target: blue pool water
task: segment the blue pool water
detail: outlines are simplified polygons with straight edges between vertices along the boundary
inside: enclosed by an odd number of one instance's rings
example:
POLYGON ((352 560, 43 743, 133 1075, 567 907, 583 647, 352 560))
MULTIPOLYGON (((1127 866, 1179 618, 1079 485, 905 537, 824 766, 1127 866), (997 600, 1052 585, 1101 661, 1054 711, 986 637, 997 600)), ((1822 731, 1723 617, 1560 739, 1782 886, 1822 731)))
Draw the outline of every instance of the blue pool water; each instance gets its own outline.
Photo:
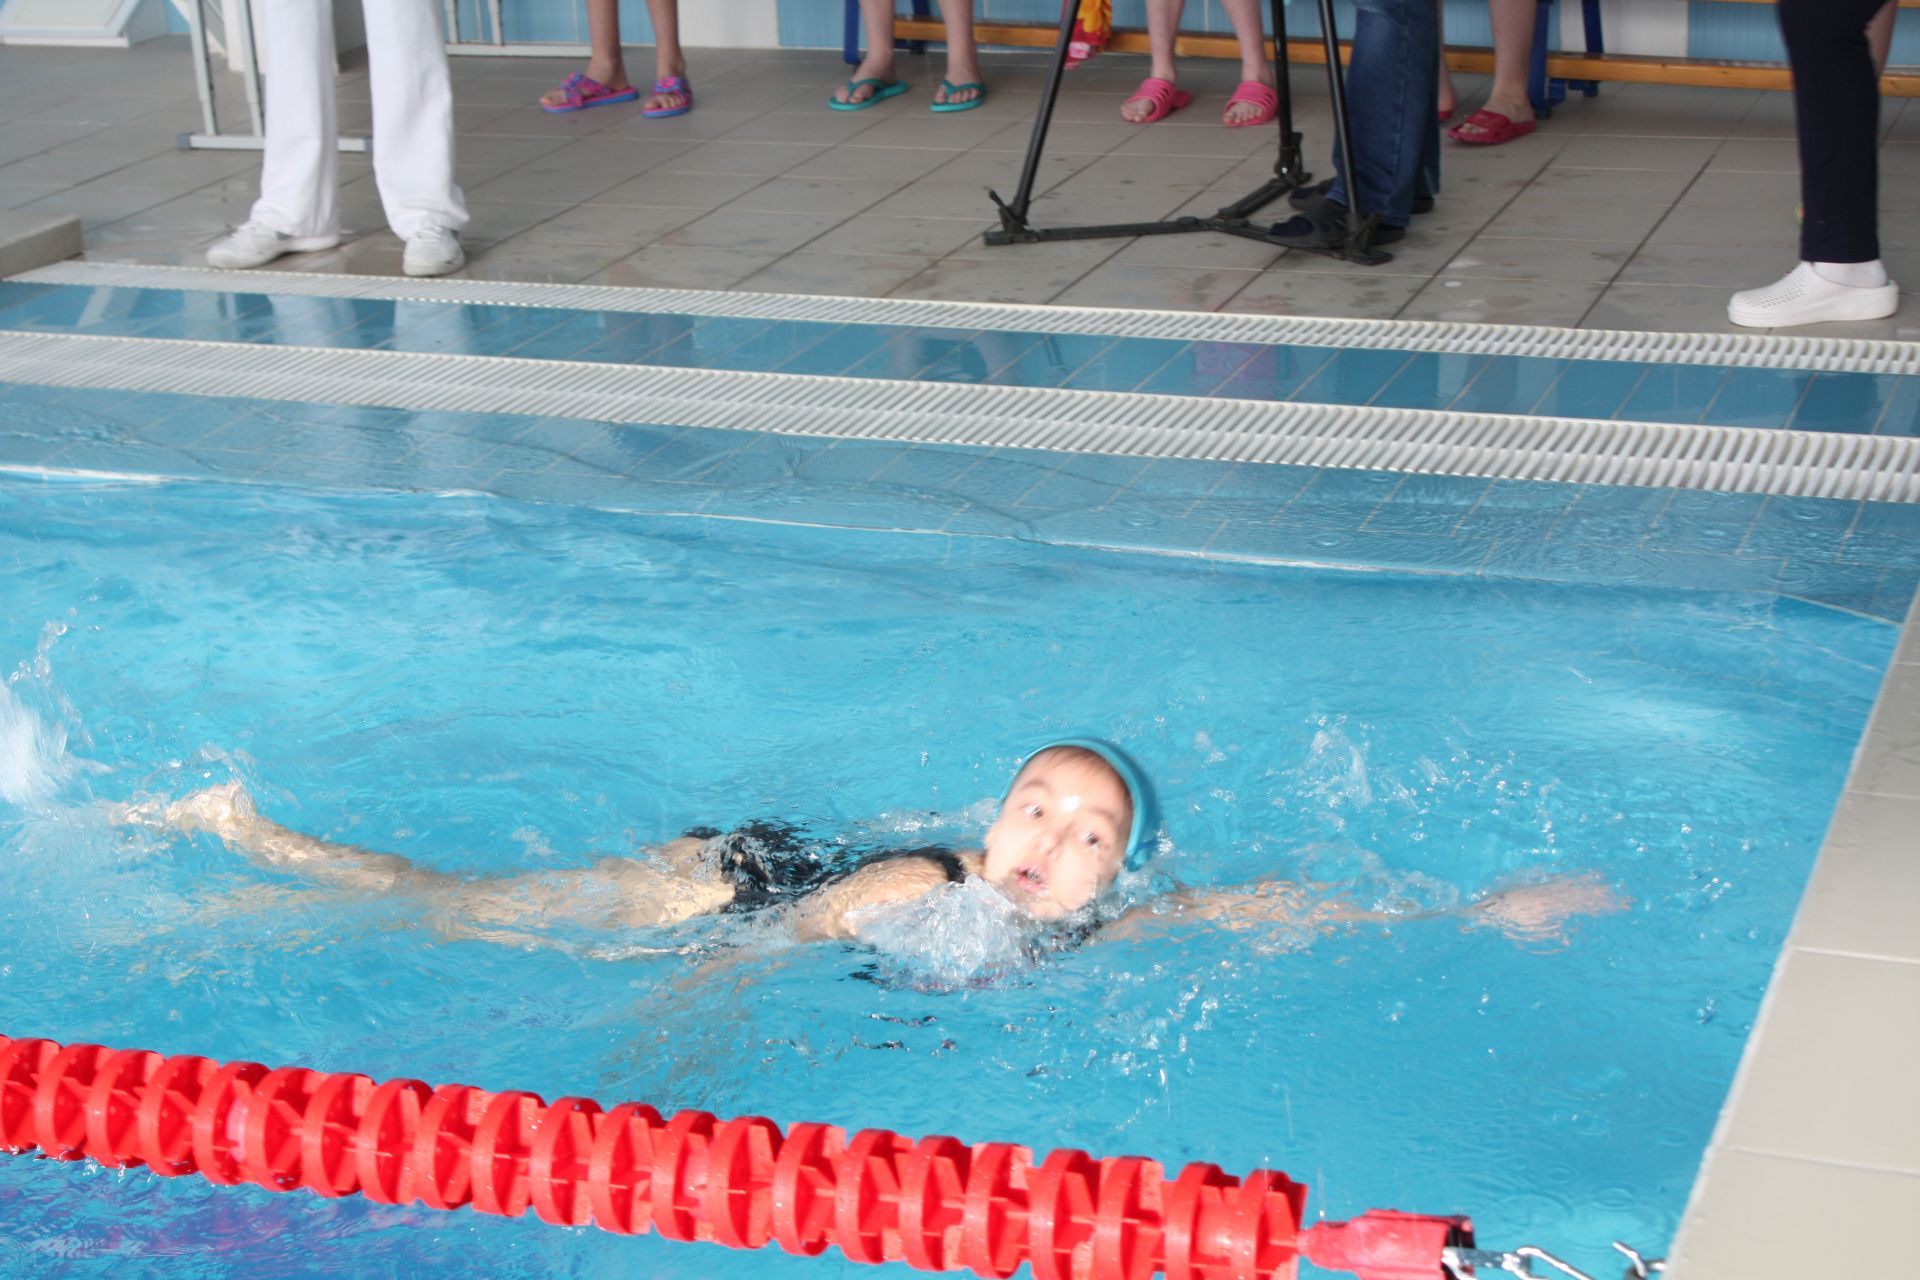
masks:
MULTIPOLYGON (((1619 1237, 1656 1252, 1667 1245, 1894 640, 1888 624, 1782 597, 1301 568, 1062 548, 1021 541, 619 514, 467 496, 331 495, 259 486, 0 478, 0 1032, 775 1117, 1285 1170, 1313 1187, 1309 1210, 1340 1219, 1374 1206, 1472 1214, 1488 1243, 1540 1242, 1597 1271, 1619 1237), (1445 908, 1514 881, 1593 872, 1634 903, 1542 944, 1435 918, 1320 935, 1204 927, 1095 943, 1032 967, 986 973, 908 953, 788 944, 733 919, 623 936, 547 927, 527 946, 446 939, 404 902, 360 898, 254 868, 212 845, 113 826, 109 805, 239 777, 279 821, 462 872, 526 871, 624 852, 693 825, 773 814, 873 842, 975 839, 1020 752, 1070 728, 1120 739, 1158 776, 1175 847, 1131 893, 1311 877, 1380 907, 1445 908)), ((828 1275, 844 1265, 450 1215, 13 1159, 0 1164, 0 1274, 108 1275, 132 1264, 183 1275, 828 1275)))

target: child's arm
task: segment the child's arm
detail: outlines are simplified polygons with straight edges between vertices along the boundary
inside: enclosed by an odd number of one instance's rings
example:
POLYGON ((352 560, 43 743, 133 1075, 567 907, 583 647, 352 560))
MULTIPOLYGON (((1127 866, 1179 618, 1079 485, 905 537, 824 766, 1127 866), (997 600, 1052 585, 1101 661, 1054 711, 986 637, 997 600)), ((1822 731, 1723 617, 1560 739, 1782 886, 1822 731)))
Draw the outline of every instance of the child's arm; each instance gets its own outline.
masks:
POLYGON ((918 857, 896 857, 871 864, 815 890, 795 907, 791 926, 799 941, 852 940, 858 935, 850 916, 864 908, 918 898, 949 882, 945 868, 931 859, 918 857))
POLYGON ((1123 935, 1160 922, 1162 927, 1176 920, 1210 920, 1235 929, 1267 924, 1291 924, 1318 927, 1357 922, 1391 922, 1452 917, 1471 927, 1491 925, 1516 938, 1545 938, 1557 935, 1560 923, 1570 916, 1603 914, 1624 909, 1631 903, 1613 892, 1596 873, 1590 873, 1498 891, 1456 908, 1419 912, 1378 912, 1358 906, 1344 894, 1326 894, 1327 887, 1269 880, 1230 890, 1177 891, 1149 907, 1123 917, 1114 928, 1123 935))

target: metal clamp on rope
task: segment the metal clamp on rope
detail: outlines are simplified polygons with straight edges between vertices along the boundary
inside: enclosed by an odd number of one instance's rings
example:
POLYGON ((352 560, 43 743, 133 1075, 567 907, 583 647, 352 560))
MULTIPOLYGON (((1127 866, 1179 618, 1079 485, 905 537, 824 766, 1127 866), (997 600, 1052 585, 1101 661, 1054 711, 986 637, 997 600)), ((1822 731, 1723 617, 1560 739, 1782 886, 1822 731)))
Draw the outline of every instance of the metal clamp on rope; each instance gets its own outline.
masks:
MULTIPOLYGON (((1539 1280, 1544 1274, 1533 1269, 1533 1263, 1537 1261, 1570 1280, 1596 1280, 1593 1276, 1535 1246, 1524 1245, 1512 1250, 1500 1250, 1469 1248, 1449 1248, 1442 1251, 1442 1265, 1449 1280, 1474 1280, 1477 1268, 1490 1268, 1533 1280, 1539 1280)), ((1622 1280, 1644 1280, 1665 1270, 1663 1260, 1648 1259, 1631 1247, 1617 1241, 1612 1246, 1630 1261, 1622 1280)))

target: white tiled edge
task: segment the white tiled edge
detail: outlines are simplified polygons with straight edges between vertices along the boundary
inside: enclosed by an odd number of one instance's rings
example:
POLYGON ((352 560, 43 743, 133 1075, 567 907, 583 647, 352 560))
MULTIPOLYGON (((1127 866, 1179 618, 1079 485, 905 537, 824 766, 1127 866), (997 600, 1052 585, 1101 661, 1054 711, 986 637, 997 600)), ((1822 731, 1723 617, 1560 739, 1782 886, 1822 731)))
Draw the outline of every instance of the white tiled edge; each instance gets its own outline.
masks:
POLYGON ((1920 1218, 1920 993, 1920 602, 1918 598, 1910 611, 1842 796, 1692 1192, 1668 1265, 1673 1280, 1762 1280, 1802 1276, 1907 1276, 1920 1274, 1911 1224, 1920 1218))
POLYGON ((832 296, 444 278, 408 278, 267 270, 227 271, 204 267, 74 261, 56 263, 16 276, 16 283, 248 293, 726 317, 1064 334, 1618 361, 1920 375, 1920 345, 1909 341, 1754 333, 1680 333, 1441 321, 1305 317, 1268 314, 832 296))

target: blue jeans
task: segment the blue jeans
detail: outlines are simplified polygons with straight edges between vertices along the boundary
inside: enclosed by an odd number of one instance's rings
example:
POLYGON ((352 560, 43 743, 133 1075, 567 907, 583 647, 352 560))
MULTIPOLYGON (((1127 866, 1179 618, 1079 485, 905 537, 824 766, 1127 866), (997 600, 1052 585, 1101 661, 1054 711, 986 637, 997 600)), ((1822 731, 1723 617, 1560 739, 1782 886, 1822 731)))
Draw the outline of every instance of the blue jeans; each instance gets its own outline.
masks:
POLYGON ((1416 194, 1430 197, 1438 194, 1440 141, 1437 116, 1438 34, 1437 0, 1357 0, 1351 59, 1345 82, 1355 174, 1344 174, 1336 140, 1333 160, 1336 176, 1328 198, 1347 205, 1349 186, 1356 188, 1361 212, 1378 214, 1384 224, 1407 226, 1416 194))

